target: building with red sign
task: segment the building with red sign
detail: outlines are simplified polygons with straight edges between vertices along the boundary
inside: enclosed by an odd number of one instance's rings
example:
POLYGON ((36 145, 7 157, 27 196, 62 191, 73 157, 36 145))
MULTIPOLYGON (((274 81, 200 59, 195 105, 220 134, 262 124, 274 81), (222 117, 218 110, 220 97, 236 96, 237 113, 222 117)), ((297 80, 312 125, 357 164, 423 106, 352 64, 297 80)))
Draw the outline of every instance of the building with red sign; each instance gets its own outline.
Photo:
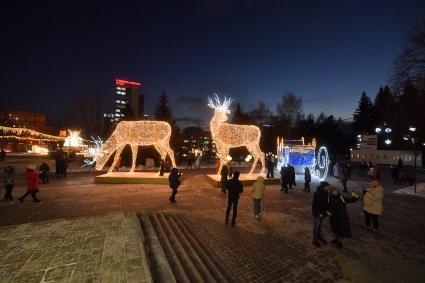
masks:
POLYGON ((144 96, 140 92, 141 83, 139 82, 123 80, 124 79, 116 79, 115 82, 114 109, 113 117, 111 117, 111 121, 116 122, 123 120, 138 120, 143 119, 144 111, 144 96))

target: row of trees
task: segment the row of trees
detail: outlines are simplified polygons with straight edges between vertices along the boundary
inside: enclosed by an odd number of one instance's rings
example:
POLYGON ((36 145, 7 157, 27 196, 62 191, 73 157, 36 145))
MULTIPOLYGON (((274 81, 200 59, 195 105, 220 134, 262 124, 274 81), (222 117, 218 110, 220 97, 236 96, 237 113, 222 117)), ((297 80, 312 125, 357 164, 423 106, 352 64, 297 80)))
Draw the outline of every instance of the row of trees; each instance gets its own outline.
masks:
MULTIPOLYGON (((358 134, 373 134, 376 127, 386 126, 392 128, 391 139, 393 148, 405 148, 403 141, 403 136, 411 125, 416 127, 418 136, 424 140, 425 118, 425 22, 421 22, 410 32, 404 50, 395 60, 393 74, 390 80, 390 85, 381 87, 373 101, 365 92, 361 94, 358 105, 354 112, 352 121, 342 120, 331 115, 321 113, 315 117, 312 113, 305 115, 303 108, 303 99, 290 92, 284 93, 273 112, 262 100, 249 111, 244 111, 240 102, 233 106, 230 122, 238 124, 258 124, 262 129, 262 149, 267 152, 274 152, 276 147, 276 136, 282 136, 286 139, 305 137, 308 142, 313 138, 317 138, 319 144, 327 145, 330 152, 336 155, 345 155, 349 153, 349 149, 355 145, 355 139, 358 134)), ((85 99, 85 102, 78 106, 81 111, 76 116, 79 125, 88 133, 97 132, 102 123, 94 123, 90 121, 97 121, 95 117, 101 117, 102 113, 95 99, 85 99)), ((181 141, 181 133, 187 133, 178 129, 166 93, 162 91, 154 112, 154 119, 169 122, 173 129, 172 143, 176 147, 181 141)), ((196 132, 193 128, 199 128, 199 133, 204 131, 199 127, 191 127, 191 132, 196 132)))

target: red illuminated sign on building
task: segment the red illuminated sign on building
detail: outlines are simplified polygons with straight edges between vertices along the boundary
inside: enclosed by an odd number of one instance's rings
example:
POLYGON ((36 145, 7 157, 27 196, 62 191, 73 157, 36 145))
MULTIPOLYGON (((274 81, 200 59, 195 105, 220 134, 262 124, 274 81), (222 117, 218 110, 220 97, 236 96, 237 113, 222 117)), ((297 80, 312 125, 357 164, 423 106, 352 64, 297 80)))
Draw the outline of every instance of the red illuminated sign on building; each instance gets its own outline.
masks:
POLYGON ((139 86, 142 84, 138 82, 124 80, 120 79, 116 79, 116 85, 121 85, 119 86, 128 85, 132 85, 139 86))

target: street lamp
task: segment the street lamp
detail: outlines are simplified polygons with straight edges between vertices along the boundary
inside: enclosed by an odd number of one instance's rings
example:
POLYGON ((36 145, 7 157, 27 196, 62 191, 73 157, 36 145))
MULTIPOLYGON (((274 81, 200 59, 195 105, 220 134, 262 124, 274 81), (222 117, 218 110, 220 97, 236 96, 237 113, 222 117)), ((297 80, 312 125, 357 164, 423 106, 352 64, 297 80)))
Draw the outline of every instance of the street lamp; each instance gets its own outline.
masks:
MULTIPOLYGON (((410 125, 409 130, 410 133, 404 136, 403 139, 406 141, 410 140, 412 144, 414 153, 414 193, 416 193, 417 189, 417 156, 418 154, 417 149, 418 145, 417 143, 417 139, 415 135, 416 131, 416 127, 410 125)), ((425 146, 425 142, 421 144, 425 146)))

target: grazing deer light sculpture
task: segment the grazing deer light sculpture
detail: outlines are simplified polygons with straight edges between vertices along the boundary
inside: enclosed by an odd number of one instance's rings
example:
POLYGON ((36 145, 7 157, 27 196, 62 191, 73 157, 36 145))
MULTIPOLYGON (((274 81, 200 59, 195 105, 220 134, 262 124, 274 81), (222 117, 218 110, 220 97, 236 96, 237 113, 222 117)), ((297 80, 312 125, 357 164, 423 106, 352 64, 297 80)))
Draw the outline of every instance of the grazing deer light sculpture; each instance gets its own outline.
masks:
POLYGON ((227 163, 226 157, 228 156, 230 148, 245 146, 254 158, 253 164, 249 173, 252 174, 260 158, 262 165, 261 174, 264 174, 265 168, 265 155, 261 150, 259 144, 261 133, 260 129, 256 126, 252 125, 240 125, 225 123, 228 119, 228 114, 230 114, 229 107, 232 101, 229 97, 229 99, 224 98, 224 102, 220 103, 219 97, 215 94, 215 104, 210 97, 208 106, 214 110, 214 115, 210 123, 210 128, 213 140, 215 142, 218 155, 220 159, 220 166, 217 174, 219 174, 223 165, 227 163))
POLYGON ((171 127, 167 122, 155 121, 121 121, 118 125, 107 141, 104 143, 96 160, 96 170, 101 170, 112 154, 116 151, 116 153, 113 162, 107 173, 111 173, 117 162, 124 148, 128 143, 131 147, 132 153, 132 166, 129 172, 134 172, 135 169, 138 146, 144 146, 153 145, 158 152, 160 153, 161 159, 165 159, 168 153, 172 162, 172 166, 176 168, 173 149, 172 151, 169 145, 169 141, 171 136, 171 127))

